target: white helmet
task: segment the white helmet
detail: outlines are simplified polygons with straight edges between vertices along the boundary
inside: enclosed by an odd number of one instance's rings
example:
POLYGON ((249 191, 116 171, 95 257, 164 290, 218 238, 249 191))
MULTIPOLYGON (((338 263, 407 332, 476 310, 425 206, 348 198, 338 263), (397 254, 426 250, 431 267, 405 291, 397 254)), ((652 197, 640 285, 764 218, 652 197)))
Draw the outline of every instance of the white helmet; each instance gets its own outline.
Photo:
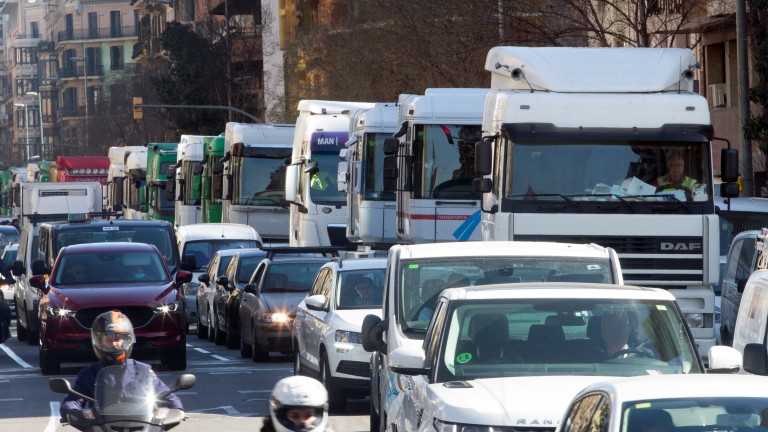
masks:
POLYGON ((318 380, 305 376, 290 376, 277 382, 270 396, 270 415, 276 432, 324 432, 328 418, 328 395, 324 386, 318 380), (292 409, 304 409, 309 408, 315 410, 315 416, 304 423, 295 423, 288 418, 288 411, 292 409))

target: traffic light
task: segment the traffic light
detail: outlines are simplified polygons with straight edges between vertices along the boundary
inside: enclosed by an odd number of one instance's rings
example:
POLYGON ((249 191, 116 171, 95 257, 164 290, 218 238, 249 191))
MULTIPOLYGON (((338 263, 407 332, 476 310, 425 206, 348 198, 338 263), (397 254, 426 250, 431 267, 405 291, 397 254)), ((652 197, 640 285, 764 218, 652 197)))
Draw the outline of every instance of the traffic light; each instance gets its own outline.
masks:
POLYGON ((143 104, 143 98, 141 97, 133 97, 133 118, 137 120, 139 120, 143 119, 143 108, 136 105, 140 105, 143 104))

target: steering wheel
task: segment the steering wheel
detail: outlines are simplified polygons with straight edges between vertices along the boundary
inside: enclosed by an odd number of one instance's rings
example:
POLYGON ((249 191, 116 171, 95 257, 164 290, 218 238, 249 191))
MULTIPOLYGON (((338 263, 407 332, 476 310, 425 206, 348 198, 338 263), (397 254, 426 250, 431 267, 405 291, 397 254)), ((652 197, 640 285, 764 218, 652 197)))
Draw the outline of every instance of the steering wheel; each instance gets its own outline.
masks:
POLYGON ((656 358, 653 354, 645 350, 629 348, 630 349, 623 349, 613 353, 609 357, 609 359, 615 359, 623 355, 628 354, 636 354, 642 357, 649 358, 656 358))

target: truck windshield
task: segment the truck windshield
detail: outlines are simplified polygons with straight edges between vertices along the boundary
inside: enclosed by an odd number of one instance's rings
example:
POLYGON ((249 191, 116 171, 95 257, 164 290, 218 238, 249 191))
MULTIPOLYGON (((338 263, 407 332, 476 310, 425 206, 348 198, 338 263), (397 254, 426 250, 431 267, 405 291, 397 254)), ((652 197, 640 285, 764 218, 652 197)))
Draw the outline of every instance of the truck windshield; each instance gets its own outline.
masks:
POLYGON ((508 376, 577 375, 623 376, 696 373, 701 372, 695 350, 684 324, 673 303, 669 301, 558 298, 514 299, 496 299, 479 300, 456 300, 448 312, 443 328, 447 329, 443 337, 436 382, 508 376), (613 349, 620 338, 622 348, 613 349))
POLYGON ((384 201, 395 201, 395 191, 384 189, 383 163, 384 159, 383 146, 384 140, 392 137, 392 134, 384 133, 369 133, 364 135, 363 139, 362 154, 363 167, 362 176, 365 192, 364 196, 366 200, 384 201))
POLYGON ((285 173, 286 169, 285 157, 271 158, 233 157, 233 164, 233 188, 232 205, 271 206, 285 206, 285 173))
POLYGON ((703 143, 678 143, 631 141, 590 142, 537 140, 509 143, 505 164, 505 195, 512 200, 603 202, 601 201, 650 201, 655 203, 702 202, 712 203, 710 162, 703 143))
POLYGON ((615 283, 610 261, 606 258, 546 257, 500 257, 475 256, 471 257, 407 260, 402 260, 398 272, 399 312, 399 322, 404 332, 410 332, 409 337, 422 337, 431 317, 439 293, 446 288, 524 282, 574 282, 615 283))
POLYGON ((413 141, 414 161, 413 165, 415 198, 427 199, 480 199, 473 191, 475 143, 481 139, 481 126, 474 125, 430 124, 414 126, 415 134, 413 141))
POLYGON ((346 206, 346 194, 338 191, 337 178, 339 156, 338 152, 313 152, 311 160, 317 163, 317 170, 310 175, 310 195, 313 202, 319 204, 346 206))

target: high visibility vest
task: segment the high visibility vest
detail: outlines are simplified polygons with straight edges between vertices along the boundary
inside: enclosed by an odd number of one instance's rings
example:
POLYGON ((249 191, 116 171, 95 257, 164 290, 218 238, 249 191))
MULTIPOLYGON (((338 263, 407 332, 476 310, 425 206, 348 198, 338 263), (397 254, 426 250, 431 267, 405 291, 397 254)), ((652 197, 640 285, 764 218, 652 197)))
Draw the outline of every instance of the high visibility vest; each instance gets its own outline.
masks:
POLYGON ((314 173, 311 178, 310 185, 311 188, 314 189, 324 191, 328 185, 321 179, 318 173, 314 173))
MULTIPOLYGON (((697 180, 691 178, 686 176, 681 183, 681 187, 682 186, 692 191, 695 184, 697 184, 697 180)), ((666 176, 662 176, 657 178, 657 184, 660 186, 671 185, 671 182, 666 181, 666 176)))

